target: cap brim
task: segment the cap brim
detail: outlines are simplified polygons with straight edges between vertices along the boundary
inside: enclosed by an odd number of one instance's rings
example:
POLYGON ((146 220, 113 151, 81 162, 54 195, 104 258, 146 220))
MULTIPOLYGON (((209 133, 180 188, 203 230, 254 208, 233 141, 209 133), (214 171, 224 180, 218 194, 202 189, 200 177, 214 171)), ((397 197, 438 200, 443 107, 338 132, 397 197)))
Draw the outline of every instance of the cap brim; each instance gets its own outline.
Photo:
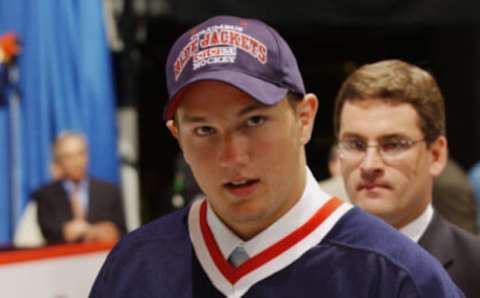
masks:
POLYGON ((288 94, 288 89, 280 87, 276 85, 240 72, 237 72, 229 70, 217 70, 196 75, 194 78, 185 82, 178 90, 175 94, 172 94, 167 105, 164 110, 164 119, 168 120, 172 119, 178 106, 182 98, 181 93, 189 85, 195 82, 206 80, 212 80, 221 81, 237 88, 246 93, 259 102, 266 105, 274 105, 283 99, 288 94))

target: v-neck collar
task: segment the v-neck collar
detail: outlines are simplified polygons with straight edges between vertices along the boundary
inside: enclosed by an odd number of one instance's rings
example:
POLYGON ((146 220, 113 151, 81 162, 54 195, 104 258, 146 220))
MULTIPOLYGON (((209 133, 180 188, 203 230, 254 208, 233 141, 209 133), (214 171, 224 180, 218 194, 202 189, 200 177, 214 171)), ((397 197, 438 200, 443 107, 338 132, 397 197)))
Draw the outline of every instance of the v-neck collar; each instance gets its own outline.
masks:
POLYGON ((352 206, 336 198, 331 198, 319 188, 311 172, 307 169, 307 181, 304 193, 298 203, 275 223, 252 239, 242 244, 251 258, 236 269, 227 262, 228 256, 241 239, 228 229, 213 212, 208 205, 207 200, 198 200, 192 206, 189 212, 189 232, 197 258, 214 286, 228 297, 240 297, 254 284, 286 267, 302 256, 308 250, 319 243, 335 224, 352 206))

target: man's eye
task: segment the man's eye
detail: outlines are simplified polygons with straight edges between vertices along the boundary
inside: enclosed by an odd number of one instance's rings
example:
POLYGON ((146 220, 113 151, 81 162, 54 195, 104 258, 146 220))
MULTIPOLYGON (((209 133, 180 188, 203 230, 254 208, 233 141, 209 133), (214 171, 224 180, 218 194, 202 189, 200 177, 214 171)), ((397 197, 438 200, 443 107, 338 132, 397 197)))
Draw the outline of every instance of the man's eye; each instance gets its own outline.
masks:
POLYGON ((262 116, 253 116, 248 119, 246 124, 250 127, 254 127, 262 125, 266 120, 266 118, 262 116))
POLYGON ((207 136, 211 135, 215 133, 215 129, 212 127, 206 126, 202 126, 194 129, 195 134, 199 136, 207 136))
POLYGON ((368 147, 367 146, 364 141, 358 140, 347 140, 339 142, 339 145, 341 149, 349 151, 359 151, 357 152, 366 151, 364 150, 368 147))
POLYGON ((347 150, 356 151, 365 151, 366 147, 366 145, 363 141, 357 140, 349 140, 344 142, 344 146, 347 150))
POLYGON ((401 150, 408 146, 406 142, 404 142, 401 140, 391 140, 393 141, 388 141, 381 144, 381 148, 384 152, 388 152, 401 150))

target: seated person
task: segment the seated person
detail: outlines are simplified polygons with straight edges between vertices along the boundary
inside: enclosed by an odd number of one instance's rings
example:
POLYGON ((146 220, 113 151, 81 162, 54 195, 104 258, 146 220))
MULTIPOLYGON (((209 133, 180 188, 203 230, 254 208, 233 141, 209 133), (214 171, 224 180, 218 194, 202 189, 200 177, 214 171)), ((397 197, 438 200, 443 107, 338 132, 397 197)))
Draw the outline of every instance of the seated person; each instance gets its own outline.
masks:
POLYGON ((118 240, 126 231, 125 219, 121 196, 117 187, 110 183, 87 176, 88 150, 86 141, 82 134, 69 132, 60 135, 56 140, 53 147, 54 159, 55 181, 41 187, 32 194, 32 198, 37 201, 38 222, 43 235, 48 243, 106 241, 118 240))

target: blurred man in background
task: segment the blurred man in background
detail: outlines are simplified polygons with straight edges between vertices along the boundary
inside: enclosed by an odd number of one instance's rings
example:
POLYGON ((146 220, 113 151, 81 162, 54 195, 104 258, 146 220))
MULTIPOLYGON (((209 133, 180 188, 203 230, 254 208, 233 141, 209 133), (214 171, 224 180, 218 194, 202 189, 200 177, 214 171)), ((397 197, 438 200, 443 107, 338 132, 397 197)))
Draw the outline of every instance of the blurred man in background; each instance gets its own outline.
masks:
POLYGON ((468 175, 469 180, 474 192, 474 197, 476 201, 477 206, 476 215, 476 219, 477 227, 480 231, 480 162, 476 162, 473 167, 469 170, 468 175))
POLYGON ((457 162, 450 157, 441 175, 434 178, 433 193, 433 206, 435 210, 451 223, 473 234, 477 234, 477 225, 476 218, 478 206, 474 196, 473 188, 469 181, 467 174, 457 162))
POLYGON ((330 149, 328 159, 328 168, 330 176, 329 178, 321 181, 319 181, 319 186, 326 192, 341 199, 346 201, 350 201, 347 193, 345 187, 342 175, 341 174, 340 163, 339 159, 337 146, 333 145, 330 149))
POLYGON ((379 217, 422 246, 441 262, 459 287, 464 291, 467 297, 480 297, 480 285, 478 278, 480 271, 480 239, 449 223, 432 208, 432 197, 433 179, 441 173, 447 162, 448 157, 447 140, 445 136, 445 115, 443 98, 435 81, 429 73, 417 67, 398 60, 387 60, 361 67, 351 74, 343 84, 336 99, 335 126, 342 173, 349 196, 354 204, 379 217))
POLYGON ((53 171, 55 181, 42 187, 34 192, 32 196, 37 202, 38 220, 42 233, 48 243, 94 241, 108 241, 117 240, 126 232, 124 212, 121 195, 117 187, 110 183, 87 176, 88 164, 88 151, 86 139, 79 133, 69 132, 60 135, 55 141, 53 148, 54 160, 53 171))

